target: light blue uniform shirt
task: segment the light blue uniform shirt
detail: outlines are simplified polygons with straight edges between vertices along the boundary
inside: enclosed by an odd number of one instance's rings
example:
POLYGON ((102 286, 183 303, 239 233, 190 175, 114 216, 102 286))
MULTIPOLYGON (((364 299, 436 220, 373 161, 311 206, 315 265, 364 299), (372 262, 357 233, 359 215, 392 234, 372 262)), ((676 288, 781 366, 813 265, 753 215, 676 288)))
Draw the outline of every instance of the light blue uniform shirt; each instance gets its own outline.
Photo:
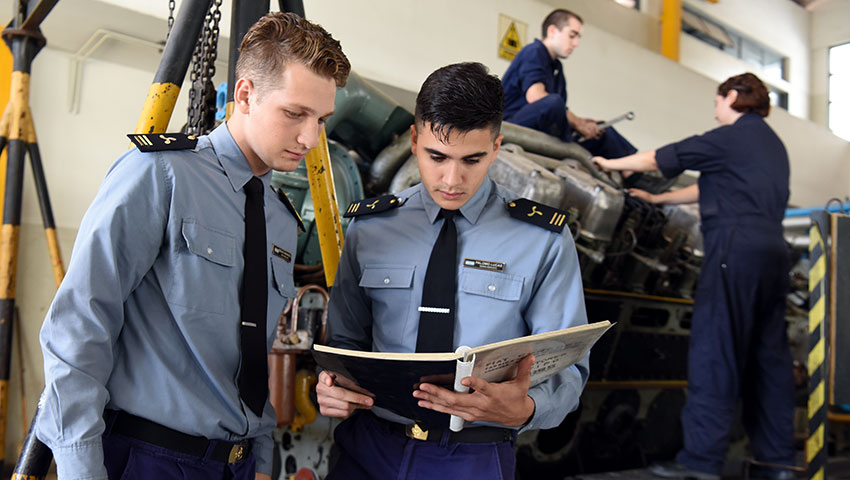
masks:
MULTIPOLYGON (((247 161, 224 124, 206 137, 200 137, 195 149, 142 153, 134 148, 113 164, 80 227, 67 273, 46 316, 41 333, 46 383, 36 434, 53 452, 62 480, 105 478, 101 437, 104 430, 103 407, 125 411, 191 435, 223 440, 252 438, 258 473, 270 473, 273 444, 271 434, 276 424, 275 412, 268 401, 260 419, 240 400, 236 380, 240 359, 240 295, 243 267, 245 183, 253 176, 247 161)), ((271 347, 279 317, 288 297, 295 296, 291 263, 272 254, 273 244, 295 255, 297 223, 269 185, 270 174, 263 176, 269 272, 267 349, 271 347)))
MULTIPOLYGON (((488 179, 460 210, 462 215, 455 218, 458 234, 458 267, 454 348, 463 345, 474 347, 493 342, 585 324, 587 320, 576 249, 569 232, 557 233, 510 217, 505 204, 517 197, 488 179), (464 258, 505 264, 502 272, 483 270, 464 266, 464 258)), ((415 352, 417 338, 423 283, 432 248, 443 222, 438 220, 439 207, 420 183, 398 195, 406 200, 401 207, 380 213, 358 217, 349 227, 331 298, 329 312, 329 345, 352 349, 388 352, 415 352)), ((522 430, 556 427, 576 407, 588 375, 588 359, 582 361, 529 390, 536 406, 533 418, 522 430)), ((375 413, 384 418, 405 423, 413 422, 376 407, 375 413)))

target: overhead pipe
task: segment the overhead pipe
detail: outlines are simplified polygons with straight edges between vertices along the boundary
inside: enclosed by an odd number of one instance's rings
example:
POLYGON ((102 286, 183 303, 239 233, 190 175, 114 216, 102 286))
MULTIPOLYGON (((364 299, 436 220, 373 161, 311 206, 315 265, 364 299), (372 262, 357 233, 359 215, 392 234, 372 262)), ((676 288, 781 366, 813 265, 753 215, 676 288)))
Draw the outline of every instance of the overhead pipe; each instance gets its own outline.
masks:
POLYGON ((370 181, 366 189, 367 192, 384 192, 388 188, 393 177, 398 170, 411 155, 411 138, 410 129, 397 138, 391 144, 384 148, 373 161, 370 168, 370 181))
MULTIPOLYGON (((592 164, 592 155, 579 144, 572 142, 564 142, 555 137, 539 131, 507 122, 501 123, 502 144, 515 151, 517 144, 524 154, 545 168, 552 170, 565 159, 573 159, 582 164, 594 178, 616 189, 622 188, 592 164)), ((411 185, 411 181, 418 181, 418 173, 411 170, 409 133, 404 133, 377 155, 370 170, 370 181, 368 190, 375 192, 384 192, 388 187, 390 192, 398 192, 411 185), (400 170, 405 170, 405 174, 398 176, 400 170)))
MULTIPOLYGON (((232 16, 231 23, 228 64, 227 87, 225 114, 225 118, 229 118, 232 112, 234 89, 236 81, 235 76, 235 69, 239 54, 239 47, 244 36, 253 24, 266 13, 268 13, 269 0, 233 0, 231 11, 232 16)), ((285 11, 281 5, 281 11, 285 11)))
POLYGON ((557 159, 564 159, 568 158, 577 160, 588 170, 593 177, 615 188, 622 188, 592 164, 592 154, 576 142, 565 142, 555 137, 539 131, 508 122, 502 122, 501 131, 503 137, 503 143, 515 143, 523 147, 526 151, 557 159))
POLYGON ((179 10, 177 19, 167 40, 159 66, 149 91, 134 133, 138 134, 165 133, 169 123, 183 81, 187 73, 194 49, 199 37, 212 0, 185 0, 179 10))

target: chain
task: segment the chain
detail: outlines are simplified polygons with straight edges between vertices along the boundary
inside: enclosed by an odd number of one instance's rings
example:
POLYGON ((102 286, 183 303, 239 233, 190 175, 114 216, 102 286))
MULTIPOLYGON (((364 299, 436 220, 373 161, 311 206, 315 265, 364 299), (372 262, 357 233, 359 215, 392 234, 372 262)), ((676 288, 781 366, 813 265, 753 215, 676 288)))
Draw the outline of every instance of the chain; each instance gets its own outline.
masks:
POLYGON ((175 0, 169 0, 168 5, 169 10, 169 14, 167 22, 168 29, 166 39, 166 43, 170 35, 174 22, 175 0))
POLYGON ((215 0, 207 14, 201 36, 193 52, 192 69, 190 76, 191 88, 189 92, 189 103, 187 125, 185 129, 185 133, 196 135, 206 134, 214 128, 216 91, 212 79, 215 74, 215 63, 217 56, 217 46, 220 32, 219 25, 221 17, 220 7, 223 0, 215 0))

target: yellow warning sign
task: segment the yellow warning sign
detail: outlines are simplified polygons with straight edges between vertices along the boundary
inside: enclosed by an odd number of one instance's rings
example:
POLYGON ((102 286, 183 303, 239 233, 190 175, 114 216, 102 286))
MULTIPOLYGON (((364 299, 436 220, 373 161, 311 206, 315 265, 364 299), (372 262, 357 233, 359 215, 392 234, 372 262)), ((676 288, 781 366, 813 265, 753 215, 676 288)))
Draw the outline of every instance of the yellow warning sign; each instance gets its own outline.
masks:
POLYGON ((500 14, 499 36, 500 40, 498 50, 498 56, 507 60, 512 60, 519 52, 523 47, 525 35, 527 29, 527 25, 507 16, 500 14))

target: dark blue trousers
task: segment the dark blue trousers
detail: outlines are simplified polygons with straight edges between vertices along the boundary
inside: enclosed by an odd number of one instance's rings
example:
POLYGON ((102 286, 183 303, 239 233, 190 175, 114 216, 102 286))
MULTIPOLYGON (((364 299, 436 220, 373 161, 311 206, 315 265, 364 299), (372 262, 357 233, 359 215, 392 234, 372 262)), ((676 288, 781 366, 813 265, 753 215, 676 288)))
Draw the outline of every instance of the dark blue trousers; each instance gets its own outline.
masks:
MULTIPOLYGON (((544 132, 557 137, 566 142, 573 142, 573 132, 566 118, 566 108, 562 97, 556 94, 550 94, 535 102, 530 103, 511 115, 506 121, 544 132)), ((636 153, 637 149, 612 127, 608 127, 600 138, 582 141, 578 143, 593 154, 607 158, 619 158, 636 153)))
POLYGON ((764 225, 751 219, 741 219, 723 226, 704 229, 705 260, 700 274, 690 338, 688 373, 688 398, 682 413, 684 447, 676 460, 694 470, 720 474, 728 444, 729 433, 741 400, 743 422, 756 460, 785 465, 794 465, 793 436, 794 388, 785 317, 785 298, 788 288, 789 258, 780 225, 764 225))
MULTIPOLYGON (((111 432, 107 431, 103 436, 104 461, 109 479, 138 480, 255 480, 255 460, 253 452, 242 462, 230 464, 185 454, 111 432)), ((207 457, 212 450, 212 446, 208 451, 207 457)))
POLYGON ((393 480, 466 479, 511 480, 515 478, 515 468, 514 441, 494 443, 463 443, 429 442, 411 439, 392 429, 369 412, 358 412, 337 426, 334 435, 336 445, 339 449, 340 457, 325 480, 393 480))

